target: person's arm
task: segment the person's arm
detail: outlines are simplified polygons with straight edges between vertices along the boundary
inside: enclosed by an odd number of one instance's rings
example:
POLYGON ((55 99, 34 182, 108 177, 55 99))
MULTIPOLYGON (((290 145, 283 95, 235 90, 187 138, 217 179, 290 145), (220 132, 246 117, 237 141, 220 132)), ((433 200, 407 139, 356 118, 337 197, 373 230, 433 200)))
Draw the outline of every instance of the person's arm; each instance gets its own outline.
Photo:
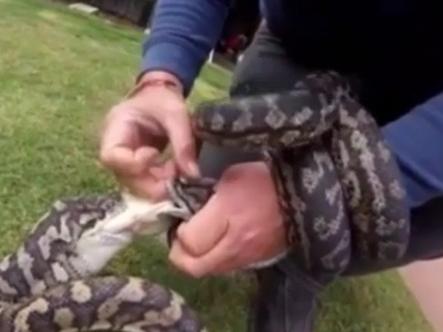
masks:
POLYGON ((382 129, 388 143, 391 147, 398 160, 401 169, 411 208, 417 207, 438 196, 443 196, 443 93, 414 108, 411 112, 397 120, 387 125, 382 129))
POLYGON ((229 9, 230 0, 157 0, 151 26, 151 31, 143 46, 143 60, 141 66, 141 74, 151 71, 163 71, 172 74, 179 79, 184 88, 185 96, 190 92, 192 85, 207 57, 219 38, 229 9))

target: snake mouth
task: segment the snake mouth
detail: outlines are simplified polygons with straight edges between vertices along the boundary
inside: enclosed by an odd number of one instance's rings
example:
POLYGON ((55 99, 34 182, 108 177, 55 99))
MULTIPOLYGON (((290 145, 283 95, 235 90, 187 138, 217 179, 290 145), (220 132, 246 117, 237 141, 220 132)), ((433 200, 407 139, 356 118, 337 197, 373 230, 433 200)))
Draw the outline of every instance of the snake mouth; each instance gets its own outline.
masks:
POLYGON ((170 225, 167 234, 167 242, 170 247, 175 238, 177 229, 181 223, 188 220, 207 202, 214 192, 216 183, 216 179, 205 177, 194 179, 189 179, 181 177, 178 177, 167 182, 167 189, 170 199, 176 208, 175 213, 166 212, 162 217, 166 219, 170 225))

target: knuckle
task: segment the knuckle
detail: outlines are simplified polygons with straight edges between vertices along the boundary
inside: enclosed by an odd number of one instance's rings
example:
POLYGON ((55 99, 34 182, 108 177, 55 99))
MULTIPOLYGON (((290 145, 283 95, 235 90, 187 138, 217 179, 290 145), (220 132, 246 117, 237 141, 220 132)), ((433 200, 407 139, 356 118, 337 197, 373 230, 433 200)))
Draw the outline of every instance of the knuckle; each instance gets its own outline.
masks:
POLYGON ((252 245, 256 240, 256 233, 251 231, 247 232, 245 232, 240 238, 237 245, 243 247, 248 247, 252 245))
POLYGON ((192 277, 198 279, 202 278, 206 275, 204 273, 201 269, 194 267, 196 266, 190 266, 188 269, 187 273, 192 277))
POLYGON ((227 245, 224 249, 223 255, 225 259, 226 260, 230 260, 234 259, 241 253, 241 249, 243 246, 241 242, 242 241, 236 240, 231 240, 229 245, 227 245))
POLYGON ((125 112, 127 108, 128 108, 126 103, 124 101, 113 106, 108 113, 106 118, 107 118, 108 121, 112 121, 115 117, 121 113, 125 112))
POLYGON ((122 107, 123 109, 125 104, 124 102, 121 102, 117 104, 112 107, 111 108, 109 114, 112 115, 116 113, 118 113, 122 111, 122 107))
POLYGON ((185 228, 183 227, 178 227, 176 231, 176 235, 178 239, 180 239, 181 242, 187 242, 187 232, 185 228))
POLYGON ((169 134, 182 134, 185 132, 190 132, 190 125, 185 117, 173 114, 163 114, 163 118, 162 121, 164 125, 165 125, 167 130, 169 130, 169 134))
POLYGON ((191 157, 194 153, 194 144, 181 140, 183 141, 178 141, 176 144, 176 148, 175 155, 177 160, 182 161, 187 160, 190 155, 191 157))
POLYGON ((169 110, 172 112, 176 112, 185 111, 186 109, 186 104, 184 100, 181 98, 178 97, 174 98, 169 98, 164 101, 164 108, 169 110))
POLYGON ((169 119, 173 120, 178 118, 187 120, 189 116, 186 105, 182 102, 173 101, 169 101, 164 106, 164 113, 169 119))
POLYGON ((195 255, 201 254, 200 253, 196 244, 192 241, 191 236, 187 230, 181 227, 180 226, 177 230, 176 236, 190 254, 195 255))
POLYGON ((231 250, 227 250, 224 254, 224 256, 226 260, 231 262, 231 263, 237 260, 241 255, 241 251, 239 250, 233 249, 229 249, 231 250))
POLYGON ((99 160, 102 165, 108 168, 112 168, 112 167, 114 163, 114 159, 112 155, 108 150, 102 149, 99 153, 99 160))
POLYGON ((197 247, 192 244, 189 244, 189 241, 186 246, 191 255, 196 256, 197 256, 202 253, 201 252, 197 247))
POLYGON ((176 250, 174 250, 174 246, 173 248, 169 254, 168 260, 169 258, 169 260, 172 264, 173 265, 180 270, 184 271, 186 268, 184 265, 183 261, 182 256, 178 254, 176 250))
POLYGON ((170 259, 173 264, 180 270, 185 273, 194 278, 201 278, 205 275, 204 274, 201 268, 196 264, 189 260, 183 259, 183 257, 178 257, 170 256, 170 259))
POLYGON ((186 272, 188 271, 188 267, 186 261, 184 260, 182 255, 178 255, 176 256, 171 258, 172 263, 180 270, 184 272, 186 272))

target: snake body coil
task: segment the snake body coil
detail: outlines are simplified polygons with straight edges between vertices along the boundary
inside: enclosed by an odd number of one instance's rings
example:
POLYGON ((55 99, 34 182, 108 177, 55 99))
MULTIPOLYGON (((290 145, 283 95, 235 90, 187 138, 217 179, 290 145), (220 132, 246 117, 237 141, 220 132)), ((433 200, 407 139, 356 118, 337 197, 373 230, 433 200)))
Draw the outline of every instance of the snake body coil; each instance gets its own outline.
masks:
POLYGON ((113 238, 110 232, 108 238, 101 239, 98 243, 107 251, 103 258, 90 243, 95 240, 93 230, 101 230, 100 224, 122 215, 128 207, 123 197, 116 193, 99 197, 88 197, 72 198, 56 202, 51 209, 36 226, 22 246, 13 254, 4 258, 0 265, 0 332, 61 332, 84 331, 145 332, 163 331, 168 332, 200 332, 204 330, 196 315, 188 306, 179 294, 162 286, 140 278, 120 276, 95 276, 114 254, 132 240, 123 232, 118 233, 119 237, 113 238), (82 245, 87 245, 89 252, 84 252, 82 245))
MULTIPOLYGON (((314 73, 288 92, 202 104, 193 117, 194 131, 200 139, 214 143, 261 151, 273 173, 282 208, 289 227, 289 240, 293 246, 293 251, 307 271, 319 279, 330 280, 340 274, 348 265, 352 254, 368 260, 384 261, 400 259, 406 250, 409 234, 408 212, 397 166, 373 119, 351 95, 347 82, 335 73, 314 73)), ((73 198, 57 202, 35 227, 17 251, 0 262, 0 332, 71 332, 75 331, 172 332, 192 332, 205 331, 203 326, 193 311, 178 294, 172 290, 143 279, 130 277, 96 276, 113 256, 132 241, 134 234, 146 229, 152 233, 168 230, 170 223, 159 220, 161 213, 186 220, 205 203, 214 189, 214 182, 206 179, 193 183, 177 179, 170 188, 171 201, 156 205, 115 193, 102 196, 73 198)))
POLYGON ((309 75, 295 86, 293 90, 282 93, 248 97, 216 104, 210 103, 200 106, 195 119, 195 130, 206 141, 225 146, 236 146, 244 149, 261 151, 273 171, 283 209, 290 225, 294 225, 291 242, 295 244, 295 254, 303 253, 302 260, 307 271, 322 278, 332 278, 342 272, 348 265, 352 255, 368 260, 395 261, 402 257, 407 248, 409 236, 409 212, 397 164, 372 117, 356 100, 347 81, 335 72, 317 72, 309 75))

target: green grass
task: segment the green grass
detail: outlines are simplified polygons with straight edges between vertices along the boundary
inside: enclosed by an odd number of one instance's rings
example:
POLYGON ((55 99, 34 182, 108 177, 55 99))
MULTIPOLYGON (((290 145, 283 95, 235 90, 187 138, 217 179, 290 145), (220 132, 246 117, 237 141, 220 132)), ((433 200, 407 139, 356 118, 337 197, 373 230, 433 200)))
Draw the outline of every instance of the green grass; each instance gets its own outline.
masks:
MULTIPOLYGON (((0 0, 0 208, 1 255, 18 246, 24 234, 55 199, 65 196, 106 192, 114 186, 113 178, 99 166, 96 160, 97 130, 104 112, 121 98, 132 85, 139 61, 141 32, 125 26, 118 26, 99 18, 89 17, 69 11, 64 6, 41 0, 0 0)), ((326 292, 319 320, 319 332, 370 331, 384 332, 399 331, 403 332, 430 331, 397 275, 391 272, 369 277, 340 281, 326 292)), ((171 287, 182 293, 200 313, 213 332, 245 331, 246 300, 250 287, 246 280, 237 278, 214 278, 196 281, 182 275, 168 265, 165 249, 152 239, 138 242, 119 256, 108 269, 114 273, 144 276, 171 287)), ((192 95, 191 103, 225 95, 230 79, 230 75, 218 68, 205 67, 192 95)))

